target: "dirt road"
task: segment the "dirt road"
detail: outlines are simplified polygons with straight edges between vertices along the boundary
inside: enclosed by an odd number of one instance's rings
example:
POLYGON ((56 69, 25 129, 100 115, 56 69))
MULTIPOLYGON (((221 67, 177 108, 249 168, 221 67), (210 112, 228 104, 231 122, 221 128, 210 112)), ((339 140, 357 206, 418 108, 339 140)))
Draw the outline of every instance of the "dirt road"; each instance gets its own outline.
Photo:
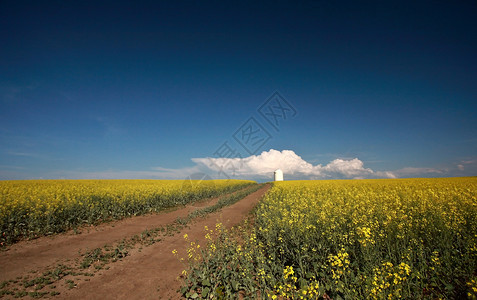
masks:
MULTIPOLYGON (((169 236, 161 236, 161 241, 145 247, 131 249, 127 256, 113 263, 109 263, 105 268, 88 277, 69 275, 59 280, 57 284, 49 287, 55 292, 43 295, 49 297, 57 293, 54 299, 176 299, 180 297, 177 291, 181 282, 177 280, 185 266, 171 252, 176 248, 183 257, 188 243, 183 237, 186 233, 190 240, 205 244, 204 225, 213 228, 218 221, 226 227, 231 227, 241 222, 269 189, 268 185, 237 202, 203 218, 197 218, 179 233, 169 236)), ((8 251, 0 252, 0 282, 17 278, 23 277, 27 274, 41 274, 59 264, 69 265, 80 260, 82 252, 109 244, 113 244, 139 234, 147 229, 152 229, 171 224, 180 217, 185 217, 191 212, 200 207, 207 207, 215 204, 217 199, 211 200, 166 213, 135 217, 108 224, 97 226, 78 234, 70 233, 23 242, 13 245, 8 251)), ((41 291, 49 288, 45 287, 41 291)))

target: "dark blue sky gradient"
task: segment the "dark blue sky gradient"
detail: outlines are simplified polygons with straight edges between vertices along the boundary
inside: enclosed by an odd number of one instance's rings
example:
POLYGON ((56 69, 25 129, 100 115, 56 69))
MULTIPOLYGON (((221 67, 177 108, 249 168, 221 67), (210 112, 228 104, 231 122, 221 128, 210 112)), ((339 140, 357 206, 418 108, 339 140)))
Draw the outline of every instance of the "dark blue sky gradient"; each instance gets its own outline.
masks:
POLYGON ((408 168, 430 168, 443 170, 442 176, 477 175, 477 1, 377 1, 361 3, 354 1, 232 1, 30 1, 1 1, 0 6, 0 174, 0 179, 88 177, 89 172, 145 171, 155 167, 178 169, 193 166, 190 158, 211 156, 220 144, 230 139, 237 128, 251 116, 258 116, 257 108, 277 90, 299 111, 296 117, 283 123, 278 133, 270 128, 273 138, 261 150, 290 149, 312 164, 325 164, 336 158, 359 158, 368 167, 380 171, 408 168))

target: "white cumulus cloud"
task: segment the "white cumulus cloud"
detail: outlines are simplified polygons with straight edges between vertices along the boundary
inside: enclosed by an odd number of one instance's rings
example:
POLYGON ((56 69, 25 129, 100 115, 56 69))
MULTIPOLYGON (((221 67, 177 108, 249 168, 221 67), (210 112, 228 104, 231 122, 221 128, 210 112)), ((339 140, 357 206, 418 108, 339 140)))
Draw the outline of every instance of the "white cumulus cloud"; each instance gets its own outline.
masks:
POLYGON ((271 177, 275 169, 281 169, 288 178, 305 179, 346 178, 394 178, 395 176, 390 172, 375 172, 369 168, 365 168, 363 162, 357 158, 349 159, 336 159, 323 166, 321 164, 315 165, 308 162, 291 150, 285 150, 281 151, 270 149, 269 151, 265 151, 258 155, 254 155, 244 158, 194 158, 191 160, 200 166, 219 172, 223 172, 229 175, 234 175, 240 177, 271 177))

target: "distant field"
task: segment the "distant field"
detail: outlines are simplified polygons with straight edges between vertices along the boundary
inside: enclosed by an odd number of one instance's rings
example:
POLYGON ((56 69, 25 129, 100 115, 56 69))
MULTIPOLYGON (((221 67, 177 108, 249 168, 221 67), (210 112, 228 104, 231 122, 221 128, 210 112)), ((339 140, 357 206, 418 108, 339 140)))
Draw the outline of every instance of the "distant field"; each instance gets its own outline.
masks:
POLYGON ((188 250, 195 255, 190 261, 191 268, 182 291, 185 296, 201 295, 205 298, 212 294, 216 296, 235 297, 239 293, 255 298, 265 296, 274 299, 313 299, 330 297, 334 299, 423 299, 460 299, 477 296, 477 177, 467 178, 364 180, 296 181, 276 182, 257 209, 253 225, 231 232, 220 230, 209 230, 208 235, 218 235, 218 241, 211 240, 206 249, 198 253, 192 247, 188 250))
POLYGON ((23 181, 0 181, 0 229, 2 235, 0 241, 1 245, 10 244, 23 238, 29 238, 61 232, 85 224, 97 224, 104 221, 153 212, 157 212, 169 208, 190 203, 202 199, 221 195, 255 183, 254 181, 238 180, 212 180, 208 181, 180 180, 25 180, 23 181))

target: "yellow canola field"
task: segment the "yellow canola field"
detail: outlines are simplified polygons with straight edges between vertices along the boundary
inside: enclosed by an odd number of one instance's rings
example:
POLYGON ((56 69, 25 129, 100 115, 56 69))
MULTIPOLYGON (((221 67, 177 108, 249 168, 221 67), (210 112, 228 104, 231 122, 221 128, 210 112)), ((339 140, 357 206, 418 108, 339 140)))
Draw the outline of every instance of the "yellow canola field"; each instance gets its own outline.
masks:
POLYGON ((279 296, 288 293, 313 298, 319 294, 315 287, 321 286, 320 292, 351 299, 362 298, 384 299, 401 298, 458 298, 477 294, 475 279, 477 268, 477 177, 467 178, 373 180, 290 181, 276 183, 264 200, 257 213, 258 238, 269 249, 275 249, 267 255, 282 263, 285 275, 292 269, 296 280, 305 278, 303 286, 278 284, 270 294, 279 296))
POLYGON ((50 234, 63 231, 82 224, 95 224, 105 220, 116 219, 128 216, 160 211, 170 207, 186 204, 200 199, 217 196, 256 182, 241 180, 207 180, 203 181, 185 180, 21 180, 19 181, 0 181, 0 228, 2 235, 0 242, 4 244, 13 242, 21 238, 50 234))
POLYGON ((192 297, 196 294, 205 298, 214 297, 266 299, 477 299, 477 177, 464 178, 295 181, 276 182, 257 207, 253 224, 230 231, 223 229, 214 230, 206 229, 206 237, 217 236, 216 240, 209 238, 208 246, 197 249, 192 244, 189 249, 190 270, 185 270, 185 283, 181 291, 185 297, 192 297))

